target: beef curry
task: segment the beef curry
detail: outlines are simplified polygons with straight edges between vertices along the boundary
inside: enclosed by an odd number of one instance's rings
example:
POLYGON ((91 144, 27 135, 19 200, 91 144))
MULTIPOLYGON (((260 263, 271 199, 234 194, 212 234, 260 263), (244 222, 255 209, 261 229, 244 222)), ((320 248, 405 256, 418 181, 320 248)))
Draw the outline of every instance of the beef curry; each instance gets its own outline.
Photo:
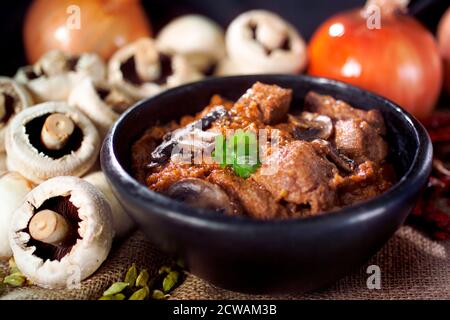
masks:
POLYGON ((363 111, 333 97, 310 92, 306 96, 302 111, 290 113, 292 90, 257 82, 235 102, 229 101, 217 95, 212 97, 209 105, 195 116, 186 116, 175 122, 152 126, 132 147, 132 169, 136 178, 152 190, 161 193, 192 206, 215 211, 219 214, 234 215, 243 215, 258 219, 271 219, 310 216, 333 210, 372 198, 388 189, 395 181, 393 169, 387 160, 388 146, 385 140, 386 129, 382 114, 377 110, 363 111))

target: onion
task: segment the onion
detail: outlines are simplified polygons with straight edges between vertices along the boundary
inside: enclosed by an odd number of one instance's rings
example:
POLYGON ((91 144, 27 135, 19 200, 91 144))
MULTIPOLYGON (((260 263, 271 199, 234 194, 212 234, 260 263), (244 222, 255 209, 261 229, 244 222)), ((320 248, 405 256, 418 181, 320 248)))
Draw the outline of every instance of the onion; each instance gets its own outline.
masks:
POLYGON ((150 25, 142 8, 139 0, 35 0, 28 11, 25 21, 24 30, 24 43, 28 60, 31 64, 38 60, 40 56, 52 49, 60 49, 70 54, 76 55, 86 52, 96 52, 106 60, 120 47, 141 37, 147 37, 151 35, 150 25))
POLYGON ((431 33, 412 17, 399 13, 405 10, 408 1, 402 0, 369 0, 364 9, 353 10, 339 14, 331 18, 320 26, 313 36, 309 46, 310 63, 308 72, 312 75, 327 77, 347 82, 361 87, 387 97, 400 105, 419 118, 423 118, 429 114, 434 107, 439 96, 442 85, 442 66, 437 45, 431 33), (376 13, 380 13, 380 28, 377 29, 376 13))
POLYGON ((443 60, 444 66, 444 71, 445 77, 444 86, 446 91, 450 96, 450 7, 444 14, 440 21, 437 34, 439 46, 443 60))

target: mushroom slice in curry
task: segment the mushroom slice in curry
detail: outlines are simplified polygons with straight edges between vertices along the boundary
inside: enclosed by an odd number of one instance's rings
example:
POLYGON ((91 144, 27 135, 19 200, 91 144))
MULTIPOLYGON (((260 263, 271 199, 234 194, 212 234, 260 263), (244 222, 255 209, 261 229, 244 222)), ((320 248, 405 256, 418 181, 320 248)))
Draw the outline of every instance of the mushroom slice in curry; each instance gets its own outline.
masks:
POLYGON ((214 121, 221 119, 229 115, 227 111, 223 106, 217 106, 204 116, 183 128, 178 129, 165 135, 162 142, 151 154, 151 161, 146 167, 151 168, 157 166, 167 161, 170 157, 174 148, 189 135, 196 132, 197 136, 201 140, 205 139, 210 142, 209 145, 214 144, 214 141, 211 141, 211 135, 205 132, 201 133, 202 130, 206 130, 210 128, 214 121))
POLYGON ((196 178, 186 178, 175 183, 164 193, 172 198, 183 202, 191 206, 229 215, 241 214, 241 210, 218 185, 196 178))
POLYGON ((348 173, 352 172, 356 167, 356 163, 351 159, 340 153, 332 146, 330 142, 322 139, 316 139, 312 141, 313 146, 317 148, 321 152, 332 162, 339 168, 343 170, 348 173))
POLYGON ((328 116, 322 115, 315 113, 306 112, 302 112, 299 116, 288 115, 288 121, 294 125, 293 134, 296 139, 310 141, 316 139, 328 139, 332 135, 333 131, 333 125, 332 121, 328 116))

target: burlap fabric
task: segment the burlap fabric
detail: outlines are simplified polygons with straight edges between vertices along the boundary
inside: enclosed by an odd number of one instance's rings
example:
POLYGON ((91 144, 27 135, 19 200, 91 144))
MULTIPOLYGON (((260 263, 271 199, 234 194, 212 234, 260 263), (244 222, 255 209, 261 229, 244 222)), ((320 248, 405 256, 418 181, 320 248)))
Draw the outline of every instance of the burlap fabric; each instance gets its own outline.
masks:
MULTIPOLYGON (((319 291, 303 294, 283 296, 260 296, 246 295, 219 289, 192 275, 188 276, 186 280, 172 293, 171 299, 450 299, 450 241, 442 242, 433 241, 420 232, 409 226, 403 226, 378 254, 373 257, 366 265, 347 276, 328 288, 319 291), (380 290, 369 290, 365 284, 369 275, 366 272, 367 266, 373 264, 378 265, 381 269, 382 277, 380 290)), ((47 290, 34 287, 16 289, 8 292, 0 298, 5 299, 97 299, 110 284, 121 279, 128 268, 135 261, 139 267, 146 267, 150 273, 155 274, 160 266, 167 262, 167 258, 148 242, 140 232, 136 232, 133 236, 121 244, 117 245, 107 261, 95 275, 83 282, 81 288, 77 290, 47 290)))

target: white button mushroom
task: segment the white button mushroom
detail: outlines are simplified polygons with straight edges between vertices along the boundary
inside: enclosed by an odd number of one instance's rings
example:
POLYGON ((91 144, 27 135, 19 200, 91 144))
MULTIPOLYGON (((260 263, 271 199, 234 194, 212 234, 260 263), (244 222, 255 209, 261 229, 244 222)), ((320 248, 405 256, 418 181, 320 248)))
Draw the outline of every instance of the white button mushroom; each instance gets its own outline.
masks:
POLYGON ((133 229, 134 225, 133 221, 129 217, 125 210, 115 196, 103 172, 99 171, 90 174, 84 177, 84 181, 85 180, 90 183, 103 193, 109 204, 111 208, 112 213, 113 225, 116 237, 121 238, 129 234, 129 232, 133 229))
POLYGON ((96 126, 102 137, 105 136, 112 124, 118 119, 119 115, 123 112, 136 101, 119 90, 105 83, 96 84, 90 79, 85 79, 78 84, 71 93, 68 100, 69 104, 76 107, 84 113, 96 126))
POLYGON ((16 171, 35 183, 40 183, 52 177, 63 175, 81 176, 89 170, 96 161, 100 146, 100 140, 98 132, 90 120, 79 111, 63 102, 46 102, 27 109, 16 115, 9 126, 6 138, 7 166, 10 171, 16 171))
POLYGON ((305 43, 294 27, 277 15, 268 11, 262 10, 252 10, 239 15, 229 26, 226 33, 226 46, 229 57, 229 60, 225 60, 219 68, 218 73, 223 75, 227 74, 274 73, 286 73, 293 74, 301 72, 306 67, 307 56, 305 43))
POLYGON ((32 100, 30 96, 24 87, 17 82, 12 79, 5 77, 0 77, 0 152, 4 152, 5 148, 4 144, 6 127, 15 114, 28 107, 32 105, 32 100))
POLYGON ((161 51, 172 55, 177 54, 183 55, 187 59, 189 63, 202 72, 206 73, 218 63, 226 54, 224 37, 224 33, 221 27, 213 21, 201 15, 185 15, 173 20, 160 31, 157 38, 157 43, 158 47, 161 51))
POLYGON ((39 61, 34 66, 27 66, 20 68, 16 74, 15 79, 26 86, 30 91, 37 102, 54 101, 66 101, 72 89, 83 79, 87 78, 91 79, 95 82, 106 80, 106 67, 104 63, 98 55, 91 53, 87 53, 83 54, 78 57, 66 55, 62 51, 54 50, 43 55, 39 61))
POLYGON ((8 237, 9 228, 12 216, 14 212, 22 203, 24 198, 28 192, 32 190, 33 184, 16 172, 10 172, 0 177, 0 201, 1 205, 0 210, 0 260, 9 258, 13 255, 9 244, 8 237))
POLYGON ((9 241, 16 264, 23 274, 34 283, 45 288, 63 288, 69 283, 75 267, 80 276, 80 281, 85 279, 94 273, 106 259, 111 248, 113 233, 111 210, 103 195, 97 189, 87 182, 79 178, 73 177, 56 177, 45 182, 32 190, 25 198, 12 217, 9 241))
POLYGON ((110 83, 125 91, 125 93, 138 100, 154 95, 168 88, 197 80, 201 78, 201 74, 192 67, 183 56, 179 55, 168 56, 159 52, 153 40, 149 38, 142 38, 121 48, 111 58, 108 65, 108 76, 110 83))

